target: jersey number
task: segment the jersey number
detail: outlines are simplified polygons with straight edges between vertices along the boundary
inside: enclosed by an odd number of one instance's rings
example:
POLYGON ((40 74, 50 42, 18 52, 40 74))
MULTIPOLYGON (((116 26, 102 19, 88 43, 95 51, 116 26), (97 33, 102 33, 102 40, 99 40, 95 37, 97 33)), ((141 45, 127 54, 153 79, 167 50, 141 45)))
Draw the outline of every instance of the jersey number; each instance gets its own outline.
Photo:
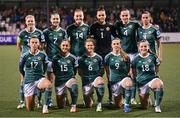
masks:
POLYGON ((88 70, 91 71, 93 70, 91 63, 88 67, 88 70))
POLYGON ((76 35, 76 39, 83 38, 83 33, 82 32, 80 33, 77 32, 76 35))
POLYGON ((60 65, 61 71, 68 71, 68 69, 67 65, 60 65))
POLYGON ((144 72, 145 71, 149 71, 149 65, 142 65, 142 71, 144 72))
POLYGON ((118 69, 119 69, 119 63, 115 63, 115 68, 118 69))
POLYGON ((58 38, 56 37, 54 37, 54 44, 56 44, 58 38))
POLYGON ((105 33, 101 32, 101 38, 104 38, 104 34, 105 33))
POLYGON ((123 34, 126 36, 127 36, 128 32, 127 34, 127 30, 125 30, 123 34))
POLYGON ((34 61, 29 64, 31 64, 31 68, 36 69, 36 68, 38 64, 39 63, 34 61))

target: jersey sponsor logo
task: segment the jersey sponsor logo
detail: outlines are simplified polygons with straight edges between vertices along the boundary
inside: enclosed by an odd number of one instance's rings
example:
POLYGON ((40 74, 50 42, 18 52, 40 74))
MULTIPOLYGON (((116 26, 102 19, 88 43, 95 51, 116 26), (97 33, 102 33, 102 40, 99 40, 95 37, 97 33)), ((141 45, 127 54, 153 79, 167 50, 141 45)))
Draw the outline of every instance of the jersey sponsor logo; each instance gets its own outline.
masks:
POLYGON ((106 31, 109 31, 110 29, 110 27, 106 27, 106 31))
POLYGON ((104 29, 102 28, 100 28, 100 31, 104 31, 104 29))
POLYGON ((60 38, 62 36, 64 35, 61 33, 59 33, 60 38))

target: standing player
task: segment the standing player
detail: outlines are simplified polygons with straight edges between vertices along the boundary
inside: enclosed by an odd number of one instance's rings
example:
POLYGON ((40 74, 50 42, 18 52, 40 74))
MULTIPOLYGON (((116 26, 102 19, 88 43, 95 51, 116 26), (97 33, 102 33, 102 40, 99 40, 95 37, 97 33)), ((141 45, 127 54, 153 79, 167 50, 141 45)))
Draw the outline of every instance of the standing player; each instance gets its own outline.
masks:
POLYGON ((112 48, 112 52, 109 53, 105 58, 105 67, 110 69, 106 69, 106 70, 110 70, 106 73, 110 75, 109 79, 111 87, 112 90, 111 90, 114 97, 115 104, 117 107, 121 107, 122 105, 122 94, 125 93, 125 99, 124 108, 124 112, 130 112, 129 104, 130 102, 131 97, 131 93, 132 81, 130 77, 128 76, 130 68, 130 61, 128 55, 122 50, 120 40, 119 38, 116 38, 112 40, 112 45, 111 43, 112 48))
MULTIPOLYGON (((63 29, 59 26, 60 24, 60 17, 58 13, 53 13, 55 14, 51 14, 50 23, 51 21, 51 27, 44 30, 43 32, 45 37, 46 45, 45 50, 48 57, 49 63, 48 62, 47 73, 47 79, 49 79, 52 83, 53 81, 53 75, 52 71, 53 73, 52 66, 52 61, 53 55, 54 57, 57 53, 58 55, 60 50, 59 47, 60 43, 62 40, 67 38, 66 35, 66 33, 64 29, 63 29)), ((52 105, 51 95, 48 97, 50 97, 49 102, 49 106, 53 106, 52 105)))
MULTIPOLYGON (((97 53, 104 59, 105 55, 107 55, 111 50, 111 40, 115 35, 114 29, 113 26, 105 21, 106 19, 106 13, 104 8, 102 7, 100 7, 97 11, 97 19, 98 21, 96 23, 92 24, 91 28, 90 26, 90 35, 94 38, 96 42, 95 51, 97 53)), ((112 96, 110 86, 108 81, 109 100, 110 105, 111 104, 113 103, 112 100, 112 96)), ((109 75, 107 75, 107 78, 109 78, 109 75)), ((109 82, 109 79, 108 80, 109 82)))
POLYGON ((143 40, 141 39, 145 39, 149 42, 150 46, 150 50, 157 55, 160 60, 161 62, 162 60, 162 48, 160 40, 161 36, 159 35, 161 34, 159 29, 157 29, 159 28, 151 24, 151 16, 149 12, 148 11, 144 11, 141 16, 142 26, 143 27, 138 28, 138 39, 143 40))
MULTIPOLYGON (((22 30, 19 34, 17 41, 17 47, 19 50, 21 54, 21 56, 26 52, 28 51, 30 47, 29 46, 29 40, 31 36, 35 36, 38 37, 39 41, 40 39, 40 46, 39 46, 42 50, 43 48, 43 44, 45 41, 44 36, 42 32, 43 31, 41 31, 35 27, 35 19, 33 15, 27 15, 25 18, 25 20, 26 28, 22 30)), ((21 74, 20 77, 21 80, 20 85, 20 102, 18 106, 17 105, 17 109, 23 108, 25 106, 24 101, 23 82, 23 78, 21 74)), ((39 98, 40 100, 40 97, 39 98)))
POLYGON ((63 108, 64 107, 66 102, 65 99, 67 92, 68 89, 69 91, 71 96, 72 102, 70 112, 76 112, 76 106, 78 95, 78 86, 77 81, 75 78, 77 65, 76 62, 77 62, 75 56, 73 56, 69 51, 70 47, 70 43, 69 40, 63 40, 60 45, 60 49, 61 49, 60 53, 53 57, 52 62, 53 71, 55 76, 55 82, 56 98, 57 104, 59 108, 63 108))
POLYGON ((39 49, 38 49, 40 44, 39 39, 36 37, 31 37, 29 40, 29 42, 30 50, 23 54, 23 55, 20 61, 20 71, 21 73, 24 77, 24 92, 26 103, 26 105, 27 111, 31 111, 34 110, 35 102, 35 95, 38 89, 43 90, 45 90, 44 99, 45 97, 45 102, 44 104, 42 113, 48 113, 47 99, 49 94, 49 90, 50 90, 52 86, 50 81, 43 76, 45 76, 46 68, 48 62, 47 57, 44 53, 44 52, 39 51, 39 49))
POLYGON ((101 112, 102 110, 102 101, 104 94, 104 81, 102 77, 104 73, 103 62, 102 57, 95 53, 94 50, 95 46, 95 42, 94 39, 90 38, 88 38, 85 43, 85 47, 87 52, 79 59, 79 72, 78 70, 80 77, 81 75, 83 90, 83 95, 86 108, 87 107, 92 107, 93 103, 93 97, 94 89, 96 90, 97 96, 97 102, 98 102, 96 110, 97 112, 101 112))
MULTIPOLYGON (((142 26, 138 28, 138 39, 140 40, 145 39, 149 42, 150 50, 157 55, 160 60, 161 62, 162 60, 162 48, 160 40, 161 36, 159 35, 161 34, 159 28, 151 24, 151 16, 149 12, 148 11, 144 11, 141 16, 142 26)), ((156 94, 154 94, 154 99, 156 99, 156 94)), ((152 103, 151 99, 149 99, 151 104, 152 104, 152 103)))
POLYGON ((69 26, 67 28, 67 34, 70 39, 70 41, 71 47, 70 52, 77 57, 78 57, 82 56, 85 52, 85 50, 84 43, 87 38, 87 37, 89 34, 89 26, 83 22, 84 18, 84 14, 82 10, 80 9, 76 9, 74 12, 74 18, 75 22, 69 26))
MULTIPOLYGON (((122 9, 120 13, 120 17, 121 21, 117 21, 114 26, 115 26, 115 27, 117 34, 118 38, 120 38, 121 42, 121 46, 123 50, 127 53, 130 58, 131 63, 133 59, 134 58, 138 51, 137 44, 137 30, 140 26, 140 24, 139 23, 134 21, 130 21, 130 13, 128 9, 122 9)), ((135 97, 136 97, 136 83, 137 82, 133 81, 132 96, 131 100, 131 104, 137 104, 135 97)), ((131 76, 132 76, 132 72, 130 71, 131 76)), ((132 79, 134 80, 136 79, 132 79)))
POLYGON ((159 68, 160 62, 159 58, 153 53, 152 53, 149 51, 150 47, 148 41, 146 40, 141 40, 139 43, 139 53, 135 58, 133 61, 132 68, 133 66, 133 74, 136 78, 138 85, 139 91, 139 95, 142 108, 145 108, 145 110, 148 106, 148 101, 150 88, 153 92, 154 90, 155 97, 156 95, 155 101, 156 103, 155 108, 155 112, 161 113, 160 105, 163 95, 163 83, 160 79, 158 75, 159 68))

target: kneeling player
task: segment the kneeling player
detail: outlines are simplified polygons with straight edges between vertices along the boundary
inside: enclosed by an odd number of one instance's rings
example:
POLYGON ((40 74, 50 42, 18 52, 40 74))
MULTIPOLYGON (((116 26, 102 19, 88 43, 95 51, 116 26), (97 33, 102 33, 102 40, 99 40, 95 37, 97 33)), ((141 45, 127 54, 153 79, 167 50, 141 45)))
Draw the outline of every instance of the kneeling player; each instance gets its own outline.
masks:
POLYGON ((163 95, 163 83, 160 79, 157 74, 159 70, 160 61, 158 57, 154 54, 149 51, 149 44, 147 40, 141 40, 139 43, 139 53, 135 58, 132 65, 134 75, 136 76, 137 84, 138 82, 139 95, 142 108, 146 108, 145 109, 148 107, 148 103, 149 93, 150 89, 153 90, 156 97, 155 100, 156 103, 155 108, 155 112, 159 113, 161 112, 160 105, 163 95))
POLYGON ((58 107, 59 108, 64 108, 66 102, 66 98, 67 90, 69 90, 71 97, 72 100, 70 112, 76 112, 76 106, 78 95, 78 88, 77 81, 75 78, 76 72, 76 68, 77 66, 75 56, 71 55, 69 51, 70 47, 70 43, 69 40, 63 40, 60 45, 60 53, 53 57, 52 64, 53 70, 55 77, 55 81, 56 99, 58 107))
POLYGON ((48 79, 44 78, 44 74, 46 70, 47 61, 47 57, 43 52, 39 51, 38 46, 39 48, 39 39, 35 37, 31 37, 30 40, 29 45, 30 43, 30 50, 24 54, 20 62, 20 71, 23 76, 24 74, 24 92, 26 104, 27 111, 29 111, 34 110, 35 102, 34 97, 35 99, 35 95, 38 89, 43 90, 45 90, 45 102, 43 108, 43 113, 49 113, 47 105, 48 97, 47 97, 49 93, 52 86, 50 81, 48 79))
POLYGON ((111 89, 112 93, 114 97, 114 101, 117 107, 122 107, 122 98, 124 92, 125 94, 125 99, 124 108, 124 112, 130 112, 129 104, 131 97, 131 93, 132 81, 130 77, 128 77, 129 72, 130 68, 130 61, 128 56, 122 49, 120 44, 120 39, 116 38, 114 39, 113 39, 111 44, 112 48, 112 52, 106 55, 105 59, 105 63, 106 73, 109 74, 111 89))
POLYGON ((104 81, 102 77, 104 73, 102 61, 102 57, 95 53, 94 50, 95 46, 95 42, 94 39, 90 38, 88 38, 85 43, 86 53, 80 58, 78 62, 79 62, 79 69, 78 71, 80 76, 81 76, 83 88, 83 95, 86 108, 87 107, 92 107, 93 103, 93 97, 94 89, 96 90, 97 96, 97 102, 98 102, 96 110, 97 111, 99 112, 102 111, 102 101, 104 94, 104 81))

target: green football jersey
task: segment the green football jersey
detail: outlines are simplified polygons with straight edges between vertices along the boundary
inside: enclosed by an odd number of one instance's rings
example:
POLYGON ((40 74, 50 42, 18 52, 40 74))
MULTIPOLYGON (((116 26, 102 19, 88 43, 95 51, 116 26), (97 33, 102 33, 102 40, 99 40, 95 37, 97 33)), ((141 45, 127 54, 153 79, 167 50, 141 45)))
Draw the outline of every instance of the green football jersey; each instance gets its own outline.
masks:
POLYGON ((159 29, 152 25, 149 26, 149 27, 145 29, 146 28, 142 27, 138 28, 138 39, 139 41, 143 39, 145 39, 149 42, 151 51, 156 54, 159 47, 157 47, 157 42, 156 41, 160 39, 161 36, 159 35, 161 34, 159 29))
POLYGON ((105 66, 108 66, 109 68, 110 76, 109 74, 110 83, 112 84, 116 83, 120 81, 126 77, 128 76, 130 66, 130 62, 129 58, 126 62, 120 54, 118 55, 116 55, 111 52, 110 53, 106 55, 105 60, 105 66))
POLYGON ((56 87, 66 82, 70 79, 75 77, 75 68, 77 67, 77 63, 76 58, 75 56, 69 53, 66 57, 65 55, 65 57, 59 54, 55 55, 52 60, 52 63, 53 71, 55 75, 55 85, 56 87))
POLYGON ((132 68, 135 69, 136 73, 136 79, 139 84, 140 85, 144 85, 146 84, 153 79, 157 77, 158 77, 156 71, 155 72, 156 67, 160 65, 160 61, 155 54, 149 54, 148 56, 144 57, 142 57, 139 53, 135 58, 132 63, 132 68))
POLYGON ((30 51, 26 51, 28 52, 24 53, 20 61, 20 69, 21 73, 24 72, 24 80, 25 84, 30 83, 36 81, 40 79, 45 76, 44 75, 46 70, 46 65, 48 62, 48 61, 47 57, 45 53, 41 51, 39 51, 35 54, 33 55, 30 51))
POLYGON ((52 61, 53 56, 54 56, 59 53, 60 49, 59 46, 62 40, 67 38, 66 31, 64 29, 60 28, 56 29, 58 30, 53 30, 52 28, 48 28, 44 30, 43 33, 45 37, 46 46, 45 50, 49 60, 52 61))
POLYGON ((133 54, 138 52, 137 43, 137 30, 140 26, 140 24, 139 23, 134 21, 130 21, 129 23, 125 24, 124 25, 121 21, 117 21, 114 25, 114 27, 115 27, 118 38, 120 38, 121 42, 121 45, 123 49, 126 53, 131 53, 133 54))
POLYGON ((87 56, 85 53, 78 61, 79 69, 81 70, 82 76, 82 82, 83 86, 88 84, 92 82, 99 76, 101 76, 100 73, 100 71, 103 67, 103 61, 101 56, 95 53, 93 56, 87 56))
POLYGON ((42 31, 38 29, 36 29, 32 32, 28 32, 27 29, 25 29, 21 31, 18 36, 18 43, 19 41, 22 45, 22 54, 23 54, 29 50, 30 49, 29 44, 29 39, 33 36, 39 37, 38 38, 40 42, 40 43, 44 43, 45 41, 44 36, 42 31))
POLYGON ((73 25, 68 26, 67 30, 67 34, 70 39, 71 48, 70 51, 73 55, 77 56, 81 56, 85 53, 86 49, 85 50, 84 44, 89 34, 89 26, 87 24, 83 24, 79 26, 74 25, 76 24, 71 24, 73 25))

